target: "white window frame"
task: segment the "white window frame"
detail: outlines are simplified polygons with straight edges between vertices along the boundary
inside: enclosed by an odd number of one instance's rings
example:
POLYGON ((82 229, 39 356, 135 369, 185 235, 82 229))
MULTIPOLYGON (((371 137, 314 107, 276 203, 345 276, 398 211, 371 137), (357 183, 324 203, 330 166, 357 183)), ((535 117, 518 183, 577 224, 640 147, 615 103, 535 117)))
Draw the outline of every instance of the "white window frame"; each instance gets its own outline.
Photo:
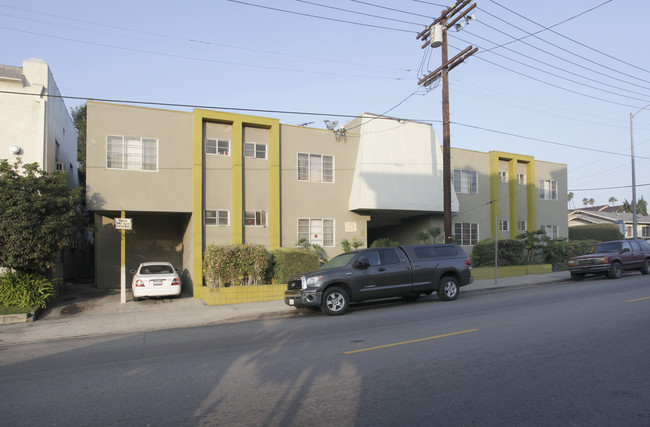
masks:
POLYGON ((244 158, 259 159, 267 159, 267 145, 253 142, 244 142, 244 158))
POLYGON ((106 144, 106 168, 116 170, 124 170, 148 172, 157 172, 159 167, 158 163, 159 159, 159 144, 157 139, 151 138, 139 138, 115 135, 107 135, 106 144))
POLYGON ((297 152, 297 181, 302 182, 329 183, 334 183, 335 157, 332 155, 297 152))
POLYGON ((468 246, 472 246, 478 244, 479 232, 479 223, 460 222, 453 224, 454 230, 454 238, 458 241, 460 245, 468 246))
POLYGON ((498 173, 498 179, 500 183, 508 183, 508 172, 506 171, 499 170, 498 173))
POLYGON ((524 173, 517 173, 517 181, 519 185, 526 185, 526 174, 524 173))
POLYGON ((209 138, 211 139, 205 138, 205 150, 206 154, 212 155, 223 156, 230 156, 231 151, 230 148, 230 140, 215 139, 209 138))
POLYGON ((527 220, 520 220, 522 219, 518 220, 518 231, 522 232, 527 231, 527 220))
POLYGON ((244 211, 244 227, 266 227, 267 223, 267 212, 263 211, 244 211))
POLYGON ((455 169, 453 175, 453 179, 454 189, 456 193, 471 194, 478 194, 478 175, 477 171, 469 170, 455 169))
POLYGON ((546 232, 546 236, 552 239, 556 239, 559 238, 559 227, 556 225, 542 225, 542 227, 546 232))
POLYGON ((230 226, 230 212, 227 210, 205 210, 205 226, 230 226))
POLYGON ((507 220, 499 220, 499 230, 502 231, 509 231, 509 221, 507 220))
POLYGON ((318 244, 324 247, 335 247, 335 220, 331 218, 297 218, 297 241, 305 239, 311 244, 318 244))
POLYGON ((557 184, 557 180, 549 180, 539 179, 539 196, 541 200, 558 200, 557 184))
POLYGON ((642 226, 641 229, 641 237, 644 238, 649 238, 650 236, 650 226, 642 226))

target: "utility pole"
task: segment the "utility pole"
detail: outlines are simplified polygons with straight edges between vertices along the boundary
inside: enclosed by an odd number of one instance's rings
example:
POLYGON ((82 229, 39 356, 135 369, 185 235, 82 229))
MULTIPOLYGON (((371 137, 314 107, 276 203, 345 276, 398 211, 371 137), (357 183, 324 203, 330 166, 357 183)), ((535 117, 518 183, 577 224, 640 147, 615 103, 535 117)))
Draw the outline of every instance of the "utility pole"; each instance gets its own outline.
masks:
POLYGON ((426 87, 442 77, 443 157, 443 187, 444 237, 445 243, 452 243, 451 203, 450 127, 448 72, 459 65, 476 52, 479 48, 468 47, 448 61, 447 33, 449 28, 463 29, 465 23, 461 19, 468 23, 475 19, 473 15, 467 15, 476 7, 475 3, 468 5, 473 0, 459 0, 455 5, 442 11, 440 17, 435 20, 424 30, 418 34, 417 39, 426 41, 422 46, 424 50, 427 46, 436 47, 442 46, 442 65, 437 69, 421 79, 418 84, 426 87))

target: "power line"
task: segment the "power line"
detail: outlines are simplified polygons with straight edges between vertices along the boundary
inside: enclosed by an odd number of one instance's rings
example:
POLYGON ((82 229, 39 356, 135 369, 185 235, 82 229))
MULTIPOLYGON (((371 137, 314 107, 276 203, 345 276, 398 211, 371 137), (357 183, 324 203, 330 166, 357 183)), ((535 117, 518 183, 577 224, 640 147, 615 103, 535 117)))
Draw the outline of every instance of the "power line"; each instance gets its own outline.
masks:
POLYGON ((250 3, 238 0, 227 0, 231 2, 259 8, 297 15, 326 20, 335 22, 344 23, 368 27, 409 33, 413 34, 418 32, 414 31, 377 25, 376 25, 357 22, 334 18, 327 17, 299 12, 289 10, 266 6, 250 3))
POLYGON ((339 11, 375 18, 380 19, 409 24, 416 25, 423 25, 418 23, 391 18, 356 11, 348 9, 341 8, 329 5, 325 5, 305 0, 296 0, 296 1, 307 4, 339 11))

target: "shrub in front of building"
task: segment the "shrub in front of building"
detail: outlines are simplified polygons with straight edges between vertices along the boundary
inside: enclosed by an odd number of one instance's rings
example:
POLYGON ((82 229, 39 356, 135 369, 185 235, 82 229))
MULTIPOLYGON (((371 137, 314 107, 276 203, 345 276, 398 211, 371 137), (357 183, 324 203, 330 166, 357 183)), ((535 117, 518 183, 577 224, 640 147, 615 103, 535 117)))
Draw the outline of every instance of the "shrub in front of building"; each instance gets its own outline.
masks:
POLYGON ((203 269, 206 285, 213 288, 235 286, 242 286, 263 284, 269 263, 269 253, 263 245, 244 244, 242 245, 213 245, 208 246, 204 254, 203 269))
POLYGON ((577 256, 585 254, 588 249, 593 245, 599 242, 598 240, 588 239, 584 240, 580 240, 572 241, 568 242, 567 249, 567 259, 577 256))
MULTIPOLYGON (((498 241, 498 266, 519 265, 524 264, 526 257, 526 249, 524 241, 513 239, 503 239, 498 241)), ((472 249, 471 259, 472 265, 476 267, 487 266, 494 266, 494 254, 495 240, 491 238, 479 241, 472 249)))
POLYGON ((13 307, 29 309, 36 307, 45 308, 49 300, 58 294, 54 283, 38 273, 12 272, 7 272, 0 276, 0 305, 8 307, 13 307))
POLYGON ((303 249, 289 248, 280 248, 273 251, 271 256, 272 262, 272 281, 275 283, 285 283, 293 276, 318 269, 320 266, 319 256, 312 252, 303 249))

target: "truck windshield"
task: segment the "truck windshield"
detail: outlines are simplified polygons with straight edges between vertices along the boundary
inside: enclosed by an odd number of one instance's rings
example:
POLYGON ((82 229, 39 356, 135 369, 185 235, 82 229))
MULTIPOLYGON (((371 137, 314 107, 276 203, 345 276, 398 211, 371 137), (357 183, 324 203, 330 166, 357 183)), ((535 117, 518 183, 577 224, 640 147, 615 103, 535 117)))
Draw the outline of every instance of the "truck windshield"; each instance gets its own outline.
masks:
POLYGON ((348 264, 352 258, 357 254, 355 253, 344 253, 333 258, 321 266, 321 269, 325 269, 332 268, 342 267, 348 264))

